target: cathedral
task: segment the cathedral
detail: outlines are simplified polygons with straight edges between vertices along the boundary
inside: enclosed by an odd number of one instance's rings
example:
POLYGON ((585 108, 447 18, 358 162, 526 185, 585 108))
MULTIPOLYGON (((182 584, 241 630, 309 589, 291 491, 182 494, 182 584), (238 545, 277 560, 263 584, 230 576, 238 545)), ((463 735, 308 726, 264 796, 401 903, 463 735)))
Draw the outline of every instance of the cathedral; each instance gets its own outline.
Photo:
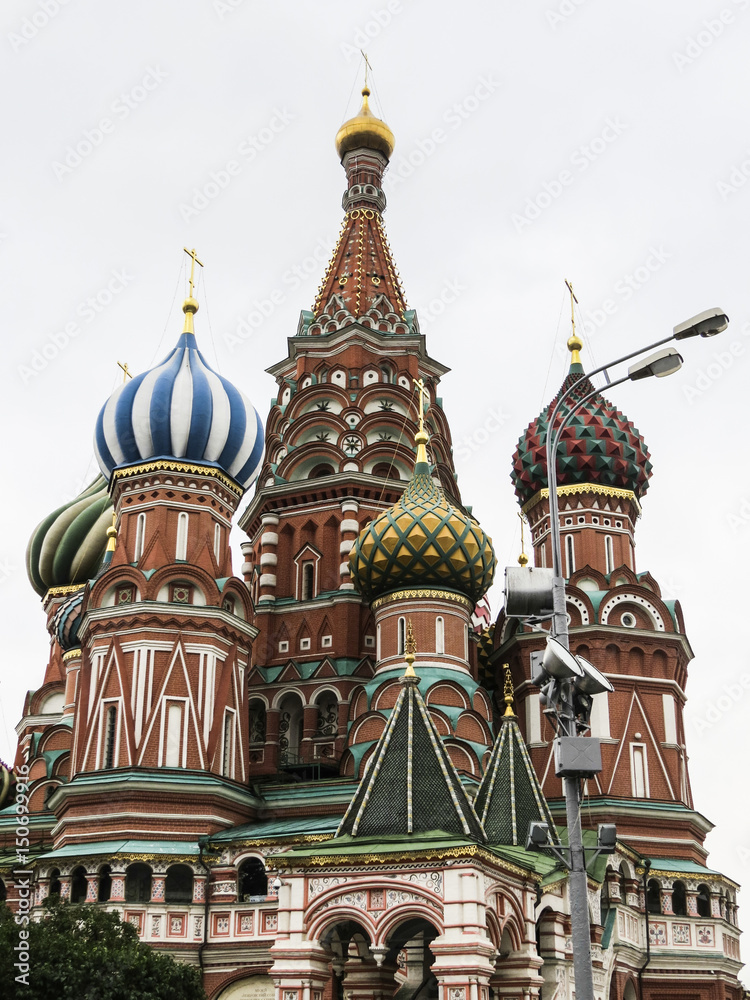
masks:
MULTIPOLYGON (((528 844, 530 823, 546 823, 554 844, 566 844, 565 804, 552 753, 555 731, 532 667, 548 636, 544 626, 502 611, 494 622, 486 596, 498 569, 493 544, 460 495, 439 384, 447 368, 430 355, 386 237, 384 178, 395 143, 391 129, 370 110, 366 85, 359 113, 340 127, 335 146, 346 176, 341 233, 316 294, 269 372, 278 386, 265 422, 239 388, 210 367, 202 352, 194 249, 182 333, 161 364, 125 380, 103 404, 93 431, 99 475, 81 495, 53 512, 32 532, 26 570, 46 614, 51 653, 44 671, 31 667, 16 760, 2 772, 0 895, 12 907, 41 915, 47 896, 118 911, 149 944, 199 968, 209 1000, 573 1000, 575 994, 568 872, 553 852, 528 844), (29 785, 29 849, 19 865, 13 784, 29 785), (234 573, 229 535, 242 498, 255 485, 238 523, 244 539, 234 573), (30 899, 22 896, 19 868, 32 872, 30 899)), ((599 393, 573 419, 561 442, 557 479, 571 651, 597 664, 615 690, 594 695, 589 726, 601 743, 602 768, 583 785, 584 842, 595 847, 598 823, 617 824, 615 851, 591 857, 587 879, 594 989, 597 1000, 741 1000, 737 883, 709 866, 704 841, 712 826, 692 802, 683 714, 691 650, 680 607, 635 560, 635 533, 651 471, 648 449, 635 425, 599 393)), ((545 443, 558 394, 523 431, 509 466, 537 568, 553 565, 545 443)), ((574 332, 568 374, 560 390, 589 389, 574 332)))

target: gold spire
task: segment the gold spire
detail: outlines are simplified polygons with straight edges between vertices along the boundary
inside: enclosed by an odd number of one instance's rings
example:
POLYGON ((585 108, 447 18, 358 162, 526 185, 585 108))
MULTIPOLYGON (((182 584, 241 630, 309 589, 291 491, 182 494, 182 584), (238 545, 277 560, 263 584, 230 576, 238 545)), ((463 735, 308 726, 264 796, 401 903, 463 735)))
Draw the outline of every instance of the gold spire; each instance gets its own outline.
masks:
POLYGON ((529 559, 524 550, 524 532, 523 527, 525 518, 523 512, 517 512, 521 523, 521 551, 517 561, 521 567, 525 567, 528 563, 529 559))
POLYGON ((107 539, 106 553, 113 553, 115 549, 117 536, 117 530, 116 525, 117 515, 115 511, 113 511, 111 526, 107 528, 106 534, 108 541, 107 539))
POLYGON ((191 269, 189 281, 190 295, 184 302, 182 308, 185 315, 185 319, 183 333, 194 334, 193 316, 199 310, 199 305, 197 301, 194 297, 194 268, 196 263, 203 268, 202 262, 197 257, 195 249, 190 250, 183 248, 191 259, 191 269))
POLYGON ((419 392, 418 421, 418 430, 415 436, 415 442, 417 446, 416 464, 422 463, 428 464, 428 458, 426 448, 429 437, 425 429, 424 420, 424 399, 426 395, 426 391, 423 378, 418 379, 412 379, 419 392))
POLYGON ((566 278, 565 283, 570 293, 571 307, 571 321, 572 333, 567 342, 567 346, 571 354, 571 365, 576 364, 581 364, 580 351, 583 346, 581 338, 577 335, 575 327, 575 321, 574 306, 579 303, 573 291, 571 283, 566 278))
POLYGON ((513 708, 514 690, 510 666, 506 662, 503 667, 505 677, 504 682, 504 700, 506 707, 502 718, 516 718, 513 708))
POLYGON ((411 619, 407 622, 405 641, 405 646, 404 659, 407 665, 406 669, 401 680, 408 678, 417 680, 417 676, 414 670, 413 665, 416 654, 416 646, 411 619))
POLYGON ((128 378, 132 379, 132 374, 129 369, 127 362, 123 363, 118 361, 117 364, 122 369, 123 373, 123 383, 127 382, 128 378))

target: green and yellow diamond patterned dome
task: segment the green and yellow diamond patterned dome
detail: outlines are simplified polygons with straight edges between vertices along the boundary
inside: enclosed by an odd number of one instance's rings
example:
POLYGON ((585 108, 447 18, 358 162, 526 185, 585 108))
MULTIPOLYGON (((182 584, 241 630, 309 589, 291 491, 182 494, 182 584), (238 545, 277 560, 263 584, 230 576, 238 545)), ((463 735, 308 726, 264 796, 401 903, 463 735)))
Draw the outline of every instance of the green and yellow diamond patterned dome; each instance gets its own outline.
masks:
POLYGON ((364 597, 371 601, 386 593, 405 588, 443 588, 463 594, 475 603, 483 596, 492 584, 496 561, 491 539, 470 515, 453 507, 431 477, 425 446, 428 439, 427 433, 421 430, 416 434, 417 458, 413 476, 400 500, 372 521, 360 534, 350 552, 349 565, 353 581, 364 597))

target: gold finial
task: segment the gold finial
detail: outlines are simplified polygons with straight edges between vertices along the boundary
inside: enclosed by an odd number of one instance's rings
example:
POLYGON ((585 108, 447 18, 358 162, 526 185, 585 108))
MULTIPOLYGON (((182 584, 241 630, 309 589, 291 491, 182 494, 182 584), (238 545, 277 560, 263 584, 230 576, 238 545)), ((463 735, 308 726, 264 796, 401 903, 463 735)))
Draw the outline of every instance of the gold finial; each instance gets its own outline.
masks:
POLYGON ((521 551, 517 561, 521 567, 525 567, 528 563, 529 559, 524 550, 524 514, 521 512, 517 512, 521 523, 521 551))
POLYGON ((420 377, 420 379, 412 379, 419 392, 418 417, 418 430, 415 436, 415 442, 417 446, 417 450, 416 463, 428 463, 426 447, 429 437, 425 429, 424 420, 424 402, 426 394, 424 379, 420 377))
POLYGON ((127 382, 128 378, 132 379, 132 374, 129 369, 127 362, 123 363, 118 361, 117 364, 122 369, 123 373, 123 383, 127 382))
POLYGON ((203 268, 204 264, 198 259, 195 249, 190 250, 183 248, 191 259, 191 269, 189 281, 189 297, 184 301, 182 309, 185 314, 185 320, 183 333, 187 333, 194 334, 193 316, 198 311, 199 305, 197 301, 194 297, 194 268, 196 263, 203 268))
POLYGON ((413 665, 416 655, 416 641, 414 637, 413 629, 411 619, 407 622, 405 641, 405 646, 404 659, 407 665, 403 678, 416 678, 417 676, 414 670, 413 665))
POLYGON ((566 278, 565 283, 570 293, 571 305, 571 321, 572 333, 567 342, 567 346, 571 354, 571 364, 581 364, 580 353, 579 353, 583 346, 583 342, 576 332, 575 325, 575 321, 574 306, 579 303, 574 293, 571 283, 566 278))
POLYGON ((506 707, 502 718, 515 718, 515 712, 513 711, 514 689, 510 666, 506 662, 503 667, 505 677, 504 682, 504 700, 506 707))
POLYGON ((110 553, 115 551, 117 535, 117 530, 116 525, 117 515, 115 511, 113 511, 111 526, 107 529, 106 533, 108 541, 107 542, 106 552, 110 553))

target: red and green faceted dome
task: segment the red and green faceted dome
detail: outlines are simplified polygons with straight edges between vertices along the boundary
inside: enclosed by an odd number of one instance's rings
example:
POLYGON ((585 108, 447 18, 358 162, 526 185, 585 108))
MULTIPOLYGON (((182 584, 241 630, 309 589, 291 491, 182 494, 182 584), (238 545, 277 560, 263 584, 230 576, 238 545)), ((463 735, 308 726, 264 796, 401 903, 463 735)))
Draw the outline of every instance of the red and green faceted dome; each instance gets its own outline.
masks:
MULTIPOLYGON (((642 436, 632 423, 602 395, 597 393, 573 418, 562 434, 557 456, 557 485, 597 484, 606 487, 629 490, 639 499, 645 494, 652 471, 649 452, 642 436)), ((519 502, 524 505, 548 484, 546 460, 546 447, 550 413, 561 394, 576 386, 575 399, 579 399, 595 388, 579 371, 571 370, 555 398, 527 428, 514 453, 511 476, 519 502)), ((554 428, 559 428, 563 415, 558 414, 554 428)))

